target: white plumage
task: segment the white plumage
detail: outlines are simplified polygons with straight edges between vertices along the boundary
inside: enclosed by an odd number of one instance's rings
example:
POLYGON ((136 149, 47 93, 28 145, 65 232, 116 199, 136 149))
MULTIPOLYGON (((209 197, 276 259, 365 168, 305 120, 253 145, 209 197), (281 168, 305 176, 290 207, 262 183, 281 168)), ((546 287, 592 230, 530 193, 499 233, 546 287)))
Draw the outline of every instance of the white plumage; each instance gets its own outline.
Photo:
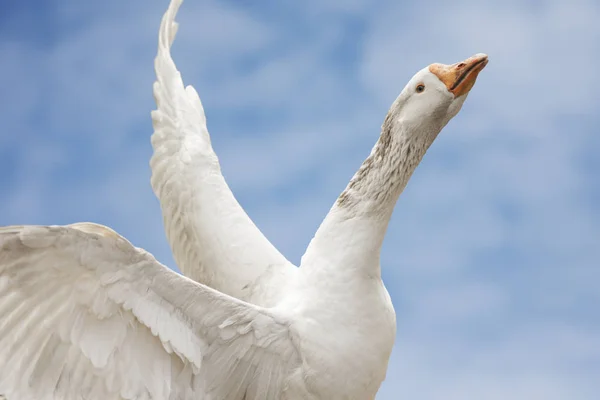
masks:
POLYGON ((185 88, 169 52, 177 28, 173 19, 182 0, 173 0, 161 23, 154 92, 158 108, 153 114, 152 186, 160 201, 168 239, 183 277, 157 262, 148 252, 135 247, 108 227, 87 223, 64 226, 12 226, 0 228, 0 390, 9 400, 82 399, 96 400, 139 399, 271 400, 314 399, 373 399, 384 378, 395 335, 395 312, 380 276, 379 253, 392 210, 414 169, 441 129, 460 109, 479 72, 488 61, 482 54, 451 66, 435 64, 416 73, 389 110, 378 143, 329 212, 297 269, 270 244, 240 207, 223 178, 211 144, 200 99, 192 86, 185 88))
MULTIPOLYGON (((180 275, 159 264, 149 253, 134 247, 122 237, 110 234, 87 233, 86 225, 62 227, 21 226, 1 228, 0 233, 2 247, 0 289, 1 297, 0 358, 3 362, 0 387, 11 397, 15 394, 17 399, 62 399, 76 393, 87 399, 159 399, 182 398, 239 399, 243 393, 278 393, 283 389, 281 376, 291 373, 299 364, 299 354, 292 341, 286 316, 234 299, 180 275)), ((276 398, 270 397, 247 395, 247 398, 276 398)))
POLYGON ((154 151, 151 161, 153 189, 160 201, 167 235, 175 259, 181 271, 187 276, 240 299, 267 305, 273 305, 283 281, 296 272, 296 268, 266 239, 237 202, 222 175, 217 157, 211 145, 204 112, 199 96, 192 86, 184 87, 181 77, 170 55, 170 47, 178 30, 174 18, 181 1, 173 1, 164 16, 160 28, 158 52, 155 62, 157 80, 154 85, 154 95, 158 108, 152 114, 154 129, 152 140, 154 151), (268 291, 260 291, 261 287, 270 287, 268 291))

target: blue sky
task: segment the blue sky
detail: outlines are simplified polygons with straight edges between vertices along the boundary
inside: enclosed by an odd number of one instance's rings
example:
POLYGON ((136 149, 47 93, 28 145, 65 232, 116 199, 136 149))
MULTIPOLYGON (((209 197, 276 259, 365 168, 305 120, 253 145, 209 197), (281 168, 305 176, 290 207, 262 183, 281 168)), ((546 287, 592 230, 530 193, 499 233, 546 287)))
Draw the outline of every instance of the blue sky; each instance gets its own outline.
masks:
MULTIPOLYGON (((172 52, 186 84, 193 84, 203 100, 214 145, 226 177, 238 199, 265 234, 296 264, 321 220, 373 145, 389 105, 414 73, 432 62, 454 63, 480 51, 491 57, 462 111, 440 135, 417 170, 397 206, 382 253, 383 274, 398 314, 398 336, 387 379, 377 399, 595 399, 600 389, 600 125, 600 78, 600 3, 591 0, 482 2, 473 0, 414 2, 352 0, 307 0, 302 2, 186 0, 179 14, 180 30, 172 52)), ((166 264, 174 266, 164 235, 159 207, 149 185, 153 65, 159 22, 168 0, 85 2, 70 0, 3 2, 0 11, 0 224, 55 224, 90 221, 107 224, 166 264)))

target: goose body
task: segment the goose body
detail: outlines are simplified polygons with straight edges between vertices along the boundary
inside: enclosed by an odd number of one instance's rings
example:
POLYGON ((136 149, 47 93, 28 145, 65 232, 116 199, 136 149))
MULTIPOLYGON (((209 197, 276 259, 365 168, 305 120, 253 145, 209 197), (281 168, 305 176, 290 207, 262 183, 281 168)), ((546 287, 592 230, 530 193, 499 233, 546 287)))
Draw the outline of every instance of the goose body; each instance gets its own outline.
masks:
POLYGON ((373 399, 384 379, 396 332, 395 312, 380 273, 379 256, 382 243, 396 201, 429 146, 448 121, 458 113, 479 72, 487 64, 487 55, 477 55, 455 65, 434 64, 419 71, 409 82, 389 110, 375 147, 332 207, 308 247, 297 269, 264 237, 236 201, 221 174, 218 159, 211 146, 201 101, 192 86, 185 87, 169 53, 176 29, 175 16, 182 0, 173 0, 161 23, 154 92, 158 109, 152 113, 153 127, 152 187, 160 201, 167 235, 177 264, 185 276, 177 274, 109 228, 87 222, 64 226, 11 226, 0 228, 0 391, 10 400, 49 399, 191 399, 224 400, 373 399))

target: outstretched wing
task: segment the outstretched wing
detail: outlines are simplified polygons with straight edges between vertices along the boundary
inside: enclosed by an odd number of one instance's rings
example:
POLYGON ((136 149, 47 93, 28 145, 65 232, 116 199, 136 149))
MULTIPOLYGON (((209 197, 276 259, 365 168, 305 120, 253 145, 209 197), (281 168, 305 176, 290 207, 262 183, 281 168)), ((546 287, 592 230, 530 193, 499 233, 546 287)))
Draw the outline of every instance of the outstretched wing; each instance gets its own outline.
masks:
POLYGON ((240 299, 263 305, 270 305, 286 276, 294 272, 295 268, 264 236, 244 211, 235 198, 222 175, 217 157, 211 145, 203 107, 196 91, 192 86, 184 87, 181 77, 170 55, 170 48, 175 36, 177 25, 174 19, 182 0, 173 0, 163 17, 160 29, 158 52, 155 62, 157 80, 154 85, 154 95, 158 109, 152 112, 154 131, 152 138, 154 153, 151 161, 153 190, 160 201, 167 236, 177 264, 186 276, 240 299))
POLYGON ((113 231, 98 225, 77 224, 70 226, 17 226, 0 228, 0 392, 10 400, 29 399, 84 399, 94 400, 137 399, 281 399, 288 378, 299 365, 299 358, 291 338, 288 320, 272 312, 240 301, 179 275, 160 264, 148 253, 135 247, 113 231))

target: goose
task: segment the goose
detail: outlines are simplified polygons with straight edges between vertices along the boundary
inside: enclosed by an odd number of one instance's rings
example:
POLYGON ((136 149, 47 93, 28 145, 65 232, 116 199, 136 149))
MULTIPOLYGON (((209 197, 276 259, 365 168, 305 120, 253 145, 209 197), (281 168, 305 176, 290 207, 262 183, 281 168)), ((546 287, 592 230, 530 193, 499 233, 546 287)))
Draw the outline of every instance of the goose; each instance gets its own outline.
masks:
POLYGON ((0 228, 0 392, 8 399, 201 399, 212 400, 373 399, 384 379, 397 330, 393 304, 381 278, 380 251, 392 211, 415 168, 444 126, 458 113, 489 57, 481 53, 453 65, 431 64, 414 75, 390 107, 375 146, 335 202, 310 243, 298 268, 285 259, 258 230, 236 201, 220 172, 219 162, 211 146, 202 105, 194 87, 184 85, 169 52, 177 29, 175 16, 183 0, 172 0, 161 22, 154 89, 157 108, 153 113, 152 186, 160 201, 167 234, 176 262, 184 275, 176 273, 108 227, 87 222, 63 226, 8 226, 0 228))

